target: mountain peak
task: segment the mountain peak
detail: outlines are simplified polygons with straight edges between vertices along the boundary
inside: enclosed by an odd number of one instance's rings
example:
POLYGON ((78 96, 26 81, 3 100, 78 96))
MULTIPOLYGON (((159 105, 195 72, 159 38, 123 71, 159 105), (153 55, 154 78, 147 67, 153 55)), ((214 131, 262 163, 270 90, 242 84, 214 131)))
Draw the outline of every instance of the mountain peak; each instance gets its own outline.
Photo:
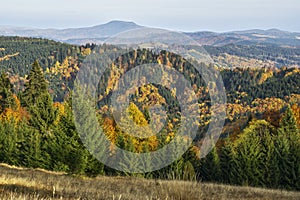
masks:
MULTIPOLYGON (((84 44, 88 42, 99 43, 103 42, 108 38, 129 30, 139 29, 143 27, 131 21, 113 20, 106 23, 90 27, 77 28, 59 29, 40 29, 30 28, 8 27, 0 27, 0 35, 9 36, 37 37, 41 37, 55 40, 68 42, 74 44, 84 44)), ((201 44, 219 46, 234 43, 238 44, 259 43, 268 43, 280 45, 300 46, 300 33, 292 33, 272 28, 274 29, 263 30, 257 29, 220 33, 205 31, 189 33, 185 33, 197 41, 201 44)))
POLYGON ((108 21, 110 22, 106 23, 106 25, 111 24, 109 25, 114 24, 129 24, 139 26, 137 24, 131 21, 127 21, 115 20, 111 20, 113 21, 108 21))
POLYGON ((107 23, 99 25, 92 27, 94 29, 110 29, 108 30, 115 32, 112 30, 119 31, 123 31, 131 29, 139 28, 143 26, 141 26, 136 24, 137 23, 126 21, 114 20, 107 23))

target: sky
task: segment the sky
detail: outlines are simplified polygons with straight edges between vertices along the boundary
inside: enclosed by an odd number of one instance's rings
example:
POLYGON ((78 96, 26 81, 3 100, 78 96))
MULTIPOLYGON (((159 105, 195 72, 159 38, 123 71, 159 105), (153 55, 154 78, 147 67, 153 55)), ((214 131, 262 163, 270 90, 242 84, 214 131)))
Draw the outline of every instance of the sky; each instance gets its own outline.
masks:
POLYGON ((220 32, 236 30, 255 29, 253 28, 265 29, 276 28, 289 31, 300 32, 300 0, 146 0, 52 0, 2 0, 0 8, 0 26, 5 25, 25 27, 46 28, 60 28, 87 27, 106 23, 112 20, 117 20, 132 21, 140 25, 163 28, 172 30, 183 31, 202 31, 206 30, 220 32))

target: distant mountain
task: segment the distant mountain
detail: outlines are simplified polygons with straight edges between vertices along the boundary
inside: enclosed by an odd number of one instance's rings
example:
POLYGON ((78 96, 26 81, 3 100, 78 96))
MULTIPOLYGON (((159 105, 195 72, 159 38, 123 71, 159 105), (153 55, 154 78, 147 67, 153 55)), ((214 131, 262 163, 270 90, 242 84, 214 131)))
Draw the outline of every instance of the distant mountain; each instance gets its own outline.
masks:
MULTIPOLYGON (((118 21, 111 21, 111 22, 97 26, 81 28, 55 29, 37 29, 31 28, 9 27, 0 27, 0 35, 7 36, 41 37, 69 43, 74 44, 97 43, 102 43, 107 38, 124 31, 143 27, 132 22, 118 21)), ((273 44, 281 46, 300 46, 300 33, 295 33, 273 29, 265 30, 253 29, 255 30, 236 31, 223 33, 219 33, 204 31, 201 32, 185 33, 203 45, 222 46, 229 44, 248 44, 273 44)))
POLYGON ((228 44, 260 44, 265 43, 278 45, 283 46, 300 46, 300 33, 294 33, 286 31, 276 29, 262 30, 257 29, 253 30, 237 31, 232 32, 220 33, 209 32, 205 32, 185 33, 200 43, 200 44, 218 46, 222 46, 228 44))
POLYGON ((78 44, 85 41, 87 42, 95 40, 97 42, 102 41, 106 38, 112 36, 121 32, 142 27, 138 25, 133 22, 115 21, 111 21, 111 22, 101 25, 91 27, 79 28, 57 29, 36 29, 30 28, 8 27, 0 27, 0 35, 7 36, 15 36, 34 37, 38 37, 50 39, 78 44))

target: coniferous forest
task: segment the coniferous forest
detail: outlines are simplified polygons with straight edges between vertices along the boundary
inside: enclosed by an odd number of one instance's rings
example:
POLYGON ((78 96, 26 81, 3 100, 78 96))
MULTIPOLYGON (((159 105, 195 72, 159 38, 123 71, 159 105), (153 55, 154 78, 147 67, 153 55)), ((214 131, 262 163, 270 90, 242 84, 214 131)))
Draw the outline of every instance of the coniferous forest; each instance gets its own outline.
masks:
MULTIPOLYGON (((91 44, 80 46, 71 45, 44 39, 13 37, 0 37, 0 163, 32 168, 40 168, 55 171, 62 171, 70 174, 92 176, 104 175, 111 176, 134 176, 155 179, 193 180, 247 186, 300 190, 300 69, 288 66, 288 61, 281 63, 287 66, 256 68, 223 68, 219 66, 205 66, 216 68, 221 74, 226 91, 227 103, 225 123, 219 140, 211 152, 204 158, 200 159, 198 146, 209 123, 211 114, 210 103, 207 87, 201 77, 193 76, 196 72, 189 62, 179 56, 166 51, 155 52, 142 49, 138 49, 117 58, 109 70, 105 72, 105 82, 100 82, 95 88, 98 92, 95 107, 97 111, 97 119, 104 130, 106 137, 115 145, 128 151, 139 153, 154 151, 169 143, 175 136, 180 119, 180 111, 176 98, 171 91, 154 84, 145 85, 132 95, 128 109, 133 121, 141 126, 150 123, 149 107, 154 104, 163 104, 168 114, 167 121, 160 134, 143 139, 131 136, 118 127, 110 111, 110 103, 109 98, 118 79, 122 74, 138 65, 149 62, 163 64, 177 69, 190 81, 195 92, 199 97, 199 107, 201 111, 201 122, 197 134, 187 152, 170 165, 156 171, 140 174, 133 174, 117 171, 99 162, 85 147, 76 129, 72 107, 73 88, 77 86, 74 81, 85 57, 96 51, 102 52, 113 51, 116 47, 105 44, 98 46, 91 44)), ((208 52, 214 55, 225 52, 229 54, 235 52, 236 57, 242 55, 230 45, 221 48, 207 47, 208 52)), ((114 149, 110 149, 108 154, 114 154, 114 149)), ((90 113, 82 112, 83 116, 90 113)), ((249 54, 252 59, 253 52, 249 54)), ((293 55, 299 53, 293 51, 293 55)))

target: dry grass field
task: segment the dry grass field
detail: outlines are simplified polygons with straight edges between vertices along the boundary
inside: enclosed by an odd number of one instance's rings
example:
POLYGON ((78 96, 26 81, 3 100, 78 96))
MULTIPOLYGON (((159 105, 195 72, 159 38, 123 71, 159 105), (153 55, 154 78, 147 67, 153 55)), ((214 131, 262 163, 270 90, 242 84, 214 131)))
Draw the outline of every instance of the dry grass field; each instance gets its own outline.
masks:
POLYGON ((260 199, 271 200, 276 199, 280 200, 287 199, 300 199, 300 192, 292 192, 277 190, 271 190, 247 187, 240 187, 212 184, 191 182, 177 181, 149 180, 127 177, 99 177, 95 178, 77 177, 70 176, 63 173, 57 173, 36 169, 27 169, 14 167, 3 164, 0 164, 0 199, 23 200, 28 199, 32 199, 36 200, 41 199, 79 199, 91 199, 95 200, 99 199, 124 200, 126 199, 131 200, 177 200, 226 199, 260 199))

